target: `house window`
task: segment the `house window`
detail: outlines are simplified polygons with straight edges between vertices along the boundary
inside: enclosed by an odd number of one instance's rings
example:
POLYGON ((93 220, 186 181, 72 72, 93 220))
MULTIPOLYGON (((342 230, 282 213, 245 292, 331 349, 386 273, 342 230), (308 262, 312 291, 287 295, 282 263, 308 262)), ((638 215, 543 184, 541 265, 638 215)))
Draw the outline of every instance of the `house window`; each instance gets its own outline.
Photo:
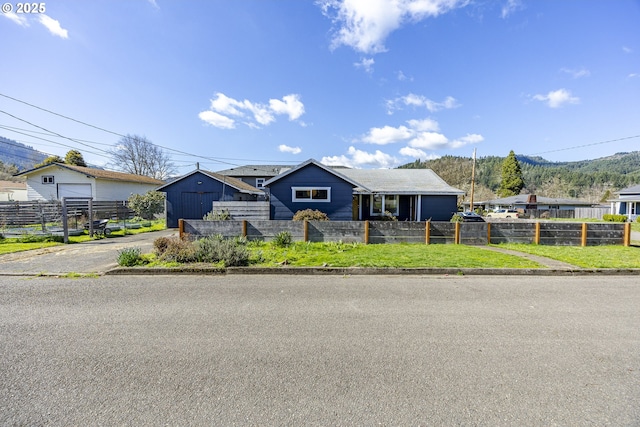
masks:
POLYGON ((46 175, 42 176, 42 184, 54 184, 54 176, 52 175, 46 175))
POLYGON ((292 202, 331 202, 331 187, 292 187, 292 202))
POLYGON ((263 188, 264 186, 265 178, 256 178, 256 188, 263 188))
POLYGON ((378 215, 384 215, 386 211, 394 215, 398 214, 398 195, 383 195, 377 194, 371 196, 372 200, 371 205, 371 215, 375 216, 378 215))

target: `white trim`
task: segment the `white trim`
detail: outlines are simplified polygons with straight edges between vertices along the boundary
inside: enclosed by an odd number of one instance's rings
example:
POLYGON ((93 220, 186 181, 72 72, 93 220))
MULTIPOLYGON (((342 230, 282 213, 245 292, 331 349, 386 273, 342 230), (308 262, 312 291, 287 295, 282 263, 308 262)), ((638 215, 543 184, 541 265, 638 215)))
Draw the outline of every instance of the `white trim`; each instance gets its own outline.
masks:
POLYGON ((292 193, 292 202, 303 202, 326 203, 331 203, 331 187, 291 187, 292 193), (327 191, 327 198, 319 198, 317 199, 313 198, 313 191, 327 191), (299 198, 296 193, 301 191, 309 192, 309 198, 299 198))
POLYGON ((370 197, 370 216, 384 216, 387 211, 391 213, 392 215, 397 216, 399 213, 399 205, 400 199, 399 195, 395 194, 371 194, 370 197), (382 197, 382 212, 378 213, 374 213, 374 197, 382 197), (386 209, 386 198, 392 195, 395 199, 395 211, 390 211, 386 209))

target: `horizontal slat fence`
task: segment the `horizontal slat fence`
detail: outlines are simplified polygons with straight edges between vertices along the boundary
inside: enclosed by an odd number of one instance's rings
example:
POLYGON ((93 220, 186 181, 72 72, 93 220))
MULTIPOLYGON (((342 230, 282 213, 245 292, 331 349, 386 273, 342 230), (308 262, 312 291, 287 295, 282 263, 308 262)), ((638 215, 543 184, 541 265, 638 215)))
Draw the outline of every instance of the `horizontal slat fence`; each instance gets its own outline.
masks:
POLYGON ((290 233, 294 241, 309 241, 313 242, 334 241, 369 243, 412 243, 445 244, 460 243, 470 245, 480 245, 504 243, 519 243, 561 246, 610 245, 629 245, 630 224, 614 223, 569 223, 526 221, 471 223, 429 222, 355 221, 234 221, 180 220, 180 235, 187 234, 195 238, 216 235, 221 235, 228 238, 243 236, 250 240, 272 241, 278 233, 285 231, 290 233))
MULTIPOLYGON (((58 222, 62 221, 62 206, 61 202, 25 202, 0 202, 0 227, 36 225, 46 223, 58 222)), ((94 219, 119 219, 119 220, 132 218, 135 214, 128 206, 127 201, 114 201, 98 202, 94 201, 92 204, 94 219)), ((88 201, 84 200, 67 200, 67 209, 69 218, 74 218, 84 216, 86 217, 89 209, 88 201)))

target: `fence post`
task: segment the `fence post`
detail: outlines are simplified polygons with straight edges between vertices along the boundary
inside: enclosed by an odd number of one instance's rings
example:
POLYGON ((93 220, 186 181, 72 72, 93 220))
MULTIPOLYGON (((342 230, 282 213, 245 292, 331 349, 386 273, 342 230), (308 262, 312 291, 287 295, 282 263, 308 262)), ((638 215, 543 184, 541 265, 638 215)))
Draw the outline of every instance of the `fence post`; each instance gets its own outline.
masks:
POLYGON ((487 244, 490 245, 491 243, 491 222, 487 222, 487 244))
POLYGON ((430 225, 431 221, 429 220, 427 220, 425 226, 425 244, 429 245, 430 243, 430 225))
POLYGON ((303 241, 306 242, 308 241, 308 220, 304 220, 303 223, 303 241))
POLYGON ((534 244, 539 245, 540 243, 540 231, 541 227, 540 226, 540 222, 536 222, 535 225, 534 244))
POLYGON ((183 239, 184 235, 184 220, 182 219, 178 219, 179 239, 183 239))
POLYGON ((460 242, 460 222, 458 221, 456 222, 455 223, 454 242, 455 244, 459 244, 460 242))
POLYGON ((624 230, 623 245, 627 247, 630 246, 631 238, 631 223, 628 222, 624 224, 624 230))
POLYGON ((368 244, 369 242, 369 220, 366 220, 364 226, 364 244, 368 244))
POLYGON ((243 220, 242 223, 242 237, 245 238, 247 237, 247 220, 243 220))
POLYGON ((62 205, 62 214, 63 236, 63 242, 66 244, 70 243, 69 242, 69 231, 67 215, 68 216, 67 212, 66 199, 67 198, 63 198, 62 205))
POLYGON ((582 229, 581 242, 581 246, 583 247, 587 246, 587 223, 585 222, 583 223, 582 224, 582 229))

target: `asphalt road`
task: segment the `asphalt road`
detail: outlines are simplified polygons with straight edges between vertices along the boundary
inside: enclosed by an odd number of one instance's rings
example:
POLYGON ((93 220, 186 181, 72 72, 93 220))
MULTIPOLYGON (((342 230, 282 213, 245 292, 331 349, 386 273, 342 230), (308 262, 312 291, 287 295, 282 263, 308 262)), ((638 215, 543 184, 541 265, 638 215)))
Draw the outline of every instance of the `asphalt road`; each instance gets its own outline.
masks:
POLYGON ((76 279, 0 277, 0 425, 241 425, 329 425, 628 426, 640 424, 640 288, 636 276, 603 277, 409 276, 106 276, 76 279))

